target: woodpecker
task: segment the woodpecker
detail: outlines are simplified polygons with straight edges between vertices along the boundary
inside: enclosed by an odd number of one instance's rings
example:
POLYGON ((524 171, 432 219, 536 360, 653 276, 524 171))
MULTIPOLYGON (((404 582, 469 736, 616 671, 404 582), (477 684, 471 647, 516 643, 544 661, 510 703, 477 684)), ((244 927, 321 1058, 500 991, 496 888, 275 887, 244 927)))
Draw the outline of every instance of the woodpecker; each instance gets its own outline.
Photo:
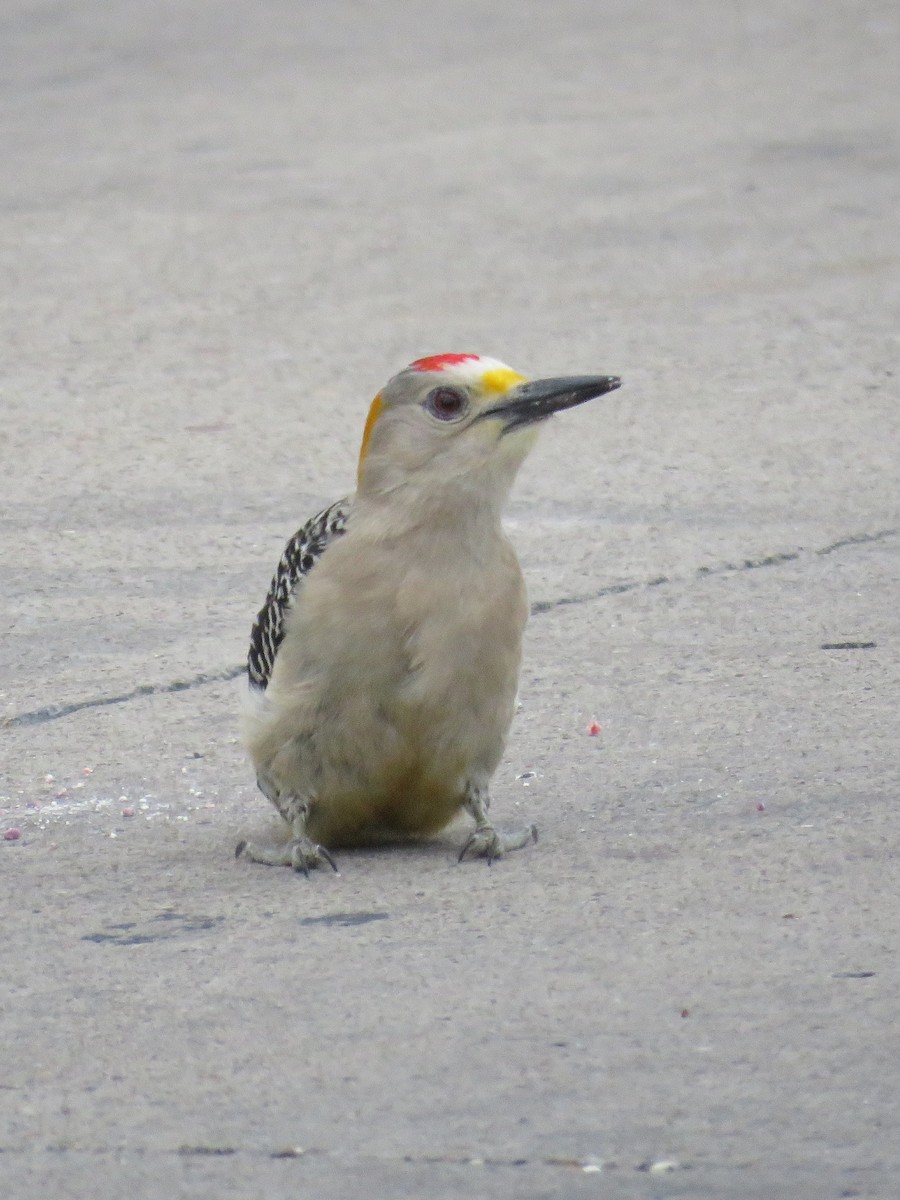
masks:
POLYGON ((251 633, 244 735, 260 789, 287 822, 290 838, 276 847, 242 840, 235 856, 305 872, 326 862, 336 870, 332 848, 434 834, 465 808, 476 824, 458 855, 493 860, 538 838, 534 825, 502 834, 489 821, 490 782, 501 758, 515 708, 523 631, 529 610, 519 560, 501 526, 501 512, 518 470, 536 440, 538 427, 554 413, 600 396, 621 385, 614 376, 582 376, 529 380, 496 359, 470 354, 445 354, 419 359, 390 379, 371 403, 362 438, 355 493, 319 513, 289 540, 251 633))

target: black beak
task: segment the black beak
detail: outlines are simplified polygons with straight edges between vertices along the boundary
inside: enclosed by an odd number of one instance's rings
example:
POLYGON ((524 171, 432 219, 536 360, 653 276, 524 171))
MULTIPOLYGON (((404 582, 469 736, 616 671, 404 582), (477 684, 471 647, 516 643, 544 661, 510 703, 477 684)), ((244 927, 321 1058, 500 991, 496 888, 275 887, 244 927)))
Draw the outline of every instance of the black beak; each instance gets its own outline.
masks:
POLYGON ((500 402, 481 413, 478 419, 498 417, 504 420, 504 433, 519 427, 539 422, 548 418, 555 412, 578 405, 617 389, 621 384, 620 378, 612 376, 573 376, 528 381, 513 390, 500 402))

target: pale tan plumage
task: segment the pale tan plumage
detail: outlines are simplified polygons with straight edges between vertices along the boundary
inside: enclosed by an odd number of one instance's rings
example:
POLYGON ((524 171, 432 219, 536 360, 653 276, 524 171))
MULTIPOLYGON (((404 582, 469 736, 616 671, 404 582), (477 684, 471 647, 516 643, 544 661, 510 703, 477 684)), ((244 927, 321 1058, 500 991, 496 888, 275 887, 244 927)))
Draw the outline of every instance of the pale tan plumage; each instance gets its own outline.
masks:
POLYGON ((243 732, 262 788, 291 827, 292 841, 276 848, 241 842, 237 851, 254 860, 308 868, 330 858, 328 848, 395 836, 426 835, 442 829, 465 805, 477 824, 463 851, 495 858, 535 837, 534 827, 501 836, 488 821, 489 787, 513 716, 527 603, 519 562, 501 527, 502 506, 534 438, 536 424, 551 412, 611 390, 619 381, 604 376, 527 383, 496 360, 454 355, 419 361, 392 379, 373 403, 361 454, 357 493, 345 507, 346 523, 311 556, 297 552, 294 576, 283 564, 255 627, 249 665, 252 683, 243 732))

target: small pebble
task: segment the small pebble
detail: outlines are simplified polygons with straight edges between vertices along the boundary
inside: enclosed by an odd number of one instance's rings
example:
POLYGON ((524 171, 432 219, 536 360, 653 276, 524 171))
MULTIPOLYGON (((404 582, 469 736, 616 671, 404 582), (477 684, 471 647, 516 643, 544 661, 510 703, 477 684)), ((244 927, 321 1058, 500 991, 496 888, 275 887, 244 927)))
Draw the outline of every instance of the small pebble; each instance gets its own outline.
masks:
POLYGON ((130 818, 135 816, 135 808, 131 806, 125 806, 121 811, 121 815, 126 818, 130 818))
POLYGON ((756 812, 762 812, 766 811, 766 806, 764 802, 761 801, 756 804, 756 812))
POLYGON ((597 736, 602 730, 602 726, 594 719, 587 727, 587 733, 591 736, 597 736))
POLYGON ((21 829, 13 827, 4 831, 3 838, 7 841, 15 841, 21 839, 21 829))

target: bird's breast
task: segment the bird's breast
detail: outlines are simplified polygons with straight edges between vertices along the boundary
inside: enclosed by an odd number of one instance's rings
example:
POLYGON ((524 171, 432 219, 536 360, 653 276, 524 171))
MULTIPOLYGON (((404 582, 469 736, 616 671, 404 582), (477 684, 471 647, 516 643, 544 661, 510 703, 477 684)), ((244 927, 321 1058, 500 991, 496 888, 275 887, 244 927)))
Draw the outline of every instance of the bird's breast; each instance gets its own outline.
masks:
POLYGON ((434 538, 391 546, 368 543, 351 530, 328 550, 310 578, 290 618, 268 692, 276 703, 297 695, 296 720, 308 729, 315 756, 315 789, 323 817, 338 821, 338 812, 366 814, 387 826, 425 832, 445 825, 462 802, 468 781, 486 784, 500 760, 514 709, 527 604, 522 576, 514 552, 502 533, 468 553, 465 543, 438 544, 434 538))

